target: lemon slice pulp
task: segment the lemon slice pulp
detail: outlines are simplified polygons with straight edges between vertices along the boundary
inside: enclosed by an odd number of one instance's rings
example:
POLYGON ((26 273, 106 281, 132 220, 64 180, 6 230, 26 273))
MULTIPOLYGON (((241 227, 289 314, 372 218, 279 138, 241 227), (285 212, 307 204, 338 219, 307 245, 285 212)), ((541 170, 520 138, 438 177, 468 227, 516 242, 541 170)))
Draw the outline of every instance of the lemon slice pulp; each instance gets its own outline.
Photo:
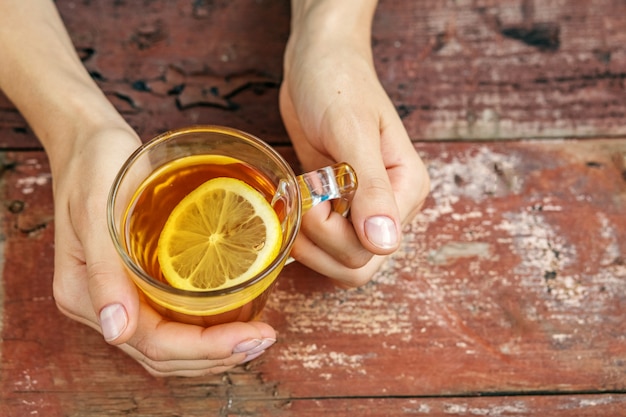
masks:
POLYGON ((234 286, 251 278, 266 268, 277 255, 281 247, 282 233, 280 222, 275 212, 263 195, 245 182, 233 178, 221 177, 205 182, 182 199, 169 215, 158 240, 157 255, 163 275, 170 285, 176 288, 194 291, 216 290, 234 286))

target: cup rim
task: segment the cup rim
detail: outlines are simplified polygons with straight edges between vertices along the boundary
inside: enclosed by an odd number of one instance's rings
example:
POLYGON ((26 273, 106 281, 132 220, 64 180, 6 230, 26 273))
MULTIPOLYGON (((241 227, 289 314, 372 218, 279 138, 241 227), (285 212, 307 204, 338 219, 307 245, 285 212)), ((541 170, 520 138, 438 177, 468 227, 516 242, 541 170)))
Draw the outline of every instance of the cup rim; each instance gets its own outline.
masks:
POLYGON ((277 268, 280 264, 284 263, 289 255, 300 228, 302 213, 302 201, 301 192, 295 180, 296 176, 292 168, 282 156, 273 148, 261 139, 251 134, 235 128, 218 125, 206 124, 200 124, 166 131, 143 143, 127 158, 115 177, 107 199, 107 220, 109 233, 114 245, 124 264, 136 276, 149 285, 169 294, 194 298, 217 297, 236 293, 263 280, 277 268), (246 281, 230 287, 214 290, 193 291, 177 288, 167 284, 149 275, 131 259, 119 238, 120 231, 115 221, 115 201, 122 181, 134 163, 152 148, 169 139, 177 136, 196 132, 215 132, 237 137, 248 141, 271 158, 294 179, 296 196, 296 219, 291 233, 278 256, 260 272, 246 281))

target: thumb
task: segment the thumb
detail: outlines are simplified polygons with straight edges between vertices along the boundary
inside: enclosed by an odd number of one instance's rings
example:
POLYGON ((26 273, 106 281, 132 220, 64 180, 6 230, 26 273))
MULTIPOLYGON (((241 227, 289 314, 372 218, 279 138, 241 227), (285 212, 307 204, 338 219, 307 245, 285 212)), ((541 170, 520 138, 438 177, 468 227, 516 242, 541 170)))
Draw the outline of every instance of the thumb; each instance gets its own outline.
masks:
POLYGON ((381 134, 376 124, 363 122, 357 125, 352 125, 352 134, 337 132, 336 137, 340 138, 351 137, 362 138, 356 142, 343 140, 334 142, 339 144, 334 156, 337 161, 346 161, 353 167, 357 175, 358 187, 351 205, 351 218, 353 226, 363 247, 372 253, 378 255, 386 255, 395 251, 399 247, 401 223, 399 209, 389 176, 395 167, 386 160, 390 154, 397 154, 387 150, 387 156, 383 154, 381 143, 381 134), (358 146, 358 152, 354 151, 358 146))
POLYGON ((371 157, 367 161, 360 159, 353 160, 351 163, 357 174, 359 185, 351 205, 351 219, 356 232, 362 245, 371 252, 378 255, 385 255, 393 252, 399 247, 400 225, 399 212, 387 170, 383 163, 382 158, 372 157, 374 152, 362 152, 371 157))
POLYGON ((108 238, 104 239, 98 234, 98 238, 87 238, 84 244, 87 267, 89 293, 93 307, 97 316, 104 339, 108 342, 116 345, 124 343, 134 334, 137 327, 139 306, 139 299, 137 289, 128 276, 112 243, 108 238))

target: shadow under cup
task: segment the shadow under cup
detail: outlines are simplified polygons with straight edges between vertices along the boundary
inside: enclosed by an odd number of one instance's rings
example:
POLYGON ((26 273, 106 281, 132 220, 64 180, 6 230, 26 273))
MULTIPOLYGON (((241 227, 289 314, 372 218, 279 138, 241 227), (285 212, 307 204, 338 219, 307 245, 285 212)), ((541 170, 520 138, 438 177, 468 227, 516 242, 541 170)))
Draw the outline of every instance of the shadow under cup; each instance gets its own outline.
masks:
MULTIPOLYGON (((164 133, 137 149, 125 163, 116 178, 110 193, 107 205, 107 214, 111 238, 130 277, 139 288, 148 303, 164 317, 181 322, 206 326, 236 321, 248 321, 254 319, 263 309, 279 274, 288 258, 300 226, 302 212, 301 193, 292 169, 278 153, 262 141, 251 135, 234 129, 216 126, 199 126, 164 133), (268 180, 272 193, 280 187, 282 193, 279 217, 283 228, 282 245, 277 257, 261 272, 247 281, 235 286, 219 290, 189 291, 171 287, 164 279, 147 272, 150 257, 156 261, 156 244, 163 225, 156 224, 147 228, 139 246, 152 244, 153 249, 137 248, 138 243, 133 241, 128 219, 137 198, 146 188, 145 180, 159 170, 176 160, 195 155, 215 155, 235 158, 252 167, 268 180)), ((168 217, 172 207, 155 199, 152 204, 151 213, 166 212, 164 217, 168 217)))

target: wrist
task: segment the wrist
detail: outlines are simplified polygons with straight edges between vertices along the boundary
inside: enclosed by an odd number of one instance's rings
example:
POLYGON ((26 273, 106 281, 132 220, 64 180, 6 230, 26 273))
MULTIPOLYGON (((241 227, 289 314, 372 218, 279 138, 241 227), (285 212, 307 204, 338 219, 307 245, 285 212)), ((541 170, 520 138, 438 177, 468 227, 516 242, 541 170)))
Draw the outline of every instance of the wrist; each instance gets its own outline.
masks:
POLYGON ((53 175, 68 166, 74 158, 79 157, 91 146, 90 142, 99 137, 107 137, 101 132, 108 131, 118 131, 129 137, 136 139, 135 146, 139 145, 140 141, 132 129, 100 90, 96 88, 79 88, 72 93, 64 96, 62 102, 49 102, 47 107, 49 115, 45 118, 38 116, 33 120, 27 119, 43 146, 48 156, 53 175))
POLYGON ((371 27, 377 0, 292 0, 291 32, 285 55, 287 67, 293 56, 304 52, 309 53, 316 51, 323 54, 332 53, 341 45, 349 45, 351 49, 355 49, 366 55, 371 57, 371 27))
POLYGON ((291 5, 292 9, 291 28, 292 33, 297 33, 301 31, 309 31, 321 36, 333 36, 337 34, 365 39, 369 42, 373 17, 378 0, 292 0, 291 5))

